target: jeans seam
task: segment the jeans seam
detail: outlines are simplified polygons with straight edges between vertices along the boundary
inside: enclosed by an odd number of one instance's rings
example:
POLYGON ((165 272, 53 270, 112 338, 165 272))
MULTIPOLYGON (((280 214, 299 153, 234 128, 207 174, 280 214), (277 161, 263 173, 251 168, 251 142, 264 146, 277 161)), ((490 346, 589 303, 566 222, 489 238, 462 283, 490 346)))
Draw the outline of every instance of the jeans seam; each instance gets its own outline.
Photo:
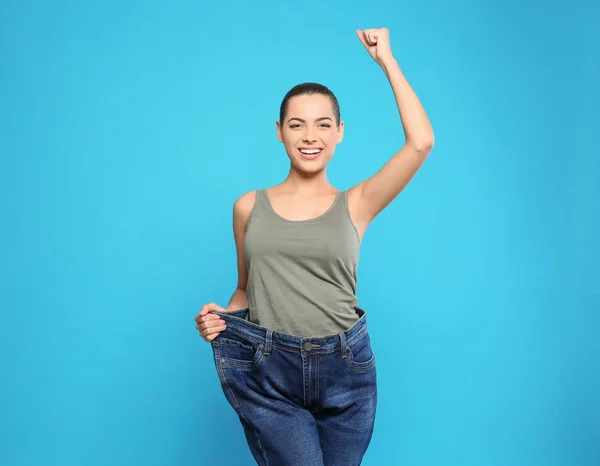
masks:
MULTIPOLYGON (((264 343, 264 339, 259 338, 253 335, 250 335, 242 331, 240 331, 234 328, 228 328, 227 331, 234 333, 239 336, 257 343, 264 343)), ((278 344, 274 342, 272 344, 272 348, 276 348, 281 349, 288 352, 297 353, 301 352, 301 349, 291 348, 288 346, 278 344)), ((358 340, 368 333, 368 329, 366 327, 351 338, 347 340, 347 344, 350 344, 358 340)), ((311 354, 329 354, 334 352, 339 349, 334 348, 327 351, 312 351, 311 354)))
MULTIPOLYGON (((251 424, 248 421, 242 414, 239 415, 244 419, 247 424, 251 426, 253 432, 257 440, 258 446, 259 449, 265 462, 264 466, 268 466, 269 462, 265 451, 260 440, 260 437, 256 428, 251 424)), ((240 414, 241 412, 241 407, 240 409, 240 414)))
POLYGON ((351 339, 346 341, 347 344, 349 345, 357 341, 363 337, 368 333, 368 331, 365 327, 365 329, 351 339))
POLYGON ((261 344, 255 353, 254 358, 250 361, 240 360, 231 358, 227 358, 221 357, 222 364, 226 367, 231 368, 236 368, 241 370, 250 371, 255 370, 259 365, 265 355, 264 350, 264 346, 261 344))
POLYGON ((358 363, 354 362, 352 354, 350 352, 350 357, 347 362, 349 367, 350 371, 358 374, 371 372, 375 368, 376 360, 374 353, 369 360, 363 363, 358 363))
POLYGON ((218 344, 215 347, 215 354, 217 366, 217 370, 219 374, 220 379, 225 388, 230 395, 234 403, 234 408, 239 411, 240 405, 238 400, 233 391, 227 382, 225 376, 223 368, 221 362, 220 348, 218 344))
POLYGON ((219 346, 217 343, 215 346, 215 355, 217 358, 217 369, 219 373, 221 381, 231 396, 234 402, 234 408, 237 412, 241 419, 242 419, 251 427, 253 432, 256 437, 259 449, 265 462, 265 466, 268 466, 268 459, 265 451, 263 447, 257 430, 248 420, 244 415, 242 410, 241 405, 238 400, 233 391, 227 382, 225 376, 220 360, 221 359, 219 346))
POLYGON ((315 402, 315 406, 319 406, 320 404, 320 357, 318 354, 315 359, 316 363, 316 387, 315 402))
POLYGON ((302 365, 303 377, 303 403, 304 407, 307 407, 307 384, 309 383, 308 379, 309 379, 307 372, 307 361, 305 357, 301 356, 302 365))
POLYGON ((261 339, 253 335, 249 335, 246 333, 238 330, 234 328, 227 328, 227 331, 237 334, 237 335, 249 340, 259 343, 264 342, 264 339, 261 339))

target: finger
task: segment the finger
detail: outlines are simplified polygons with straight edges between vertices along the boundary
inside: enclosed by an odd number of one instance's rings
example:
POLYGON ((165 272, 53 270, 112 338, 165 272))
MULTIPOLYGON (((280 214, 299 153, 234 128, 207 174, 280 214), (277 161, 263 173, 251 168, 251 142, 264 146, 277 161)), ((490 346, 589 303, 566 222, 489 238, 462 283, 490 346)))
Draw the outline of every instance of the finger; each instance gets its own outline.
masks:
POLYGON ((214 303, 208 303, 210 304, 205 304, 202 308, 203 312, 205 310, 208 312, 226 312, 226 310, 220 306, 214 303))
POLYGON ((208 328, 217 327, 225 325, 225 322, 220 319, 214 319, 209 321, 203 322, 199 322, 196 324, 196 328, 200 330, 202 330, 208 328))
POLYGON ((210 311, 204 306, 201 308, 201 312, 197 314, 194 318, 194 320, 199 321, 203 316, 207 315, 210 311))
POLYGON ((198 323, 202 322, 206 320, 217 318, 219 318, 219 316, 217 315, 206 313, 200 313, 194 317, 194 320, 198 323))
POLYGON ((375 45, 377 44, 378 36, 378 31, 374 30, 368 30, 370 31, 366 33, 367 43, 370 45, 375 45))
POLYGON ((196 327, 197 329, 202 330, 213 328, 223 327, 226 325, 224 321, 219 319, 215 319, 210 321, 198 323, 196 327))
POLYGON ((210 322, 217 321, 221 320, 221 316, 220 318, 217 314, 208 314, 201 317, 196 317, 198 318, 194 319, 196 321, 196 325, 200 325, 209 323, 210 322))
POLYGON ((207 314, 207 315, 200 317, 197 322, 200 323, 211 322, 209 321, 219 320, 220 318, 220 316, 216 314, 207 314))
POLYGON ((206 339, 208 337, 212 335, 216 336, 221 333, 225 330, 225 326, 220 326, 222 327, 218 327, 206 329, 200 332, 201 336, 206 339))
POLYGON ((370 37, 371 33, 375 30, 372 28, 367 28, 369 29, 364 29, 363 32, 366 43, 368 44, 370 40, 370 37))
POLYGON ((206 342, 210 342, 214 340, 218 335, 219 334, 214 334, 209 336, 205 338, 204 338, 206 342))
POLYGON ((364 30, 364 31, 366 34, 375 33, 387 33, 388 31, 388 29, 384 27, 380 28, 369 28, 364 30))
POLYGON ((214 303, 210 303, 202 306, 201 311, 195 318, 196 322, 200 318, 212 312, 226 312, 226 310, 220 306, 219 306, 214 303))
POLYGON ((225 325, 221 325, 219 326, 211 327, 204 330, 201 332, 205 335, 208 335, 217 333, 217 334, 222 332, 225 330, 226 326, 225 325))
POLYGON ((356 30, 357 35, 359 39, 365 48, 367 49, 369 48, 364 31, 358 30, 356 30))

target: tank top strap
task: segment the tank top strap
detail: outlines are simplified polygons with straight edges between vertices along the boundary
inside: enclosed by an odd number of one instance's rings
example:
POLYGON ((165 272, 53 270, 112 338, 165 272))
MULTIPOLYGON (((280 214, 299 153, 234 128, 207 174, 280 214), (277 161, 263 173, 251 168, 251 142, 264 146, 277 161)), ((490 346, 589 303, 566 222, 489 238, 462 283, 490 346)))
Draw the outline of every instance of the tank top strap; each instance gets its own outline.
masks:
POLYGON ((344 190, 339 193, 337 209, 341 211, 345 215, 349 216, 348 197, 348 190, 344 190))
POLYGON ((345 208, 344 205, 346 202, 345 195, 345 191, 339 191, 336 195, 336 196, 332 205, 331 205, 328 213, 339 212, 343 212, 345 208))
POLYGON ((256 193, 254 205, 253 206, 246 224, 245 231, 247 231, 252 223, 258 218, 264 218, 265 212, 269 211, 265 203, 265 195, 264 190, 256 190, 255 193, 256 193))
POLYGON ((348 190, 343 190, 339 193, 339 197, 341 198, 341 203, 346 206, 348 205, 348 190))
POLYGON ((256 195, 255 208, 257 207, 262 210, 266 207, 266 202, 268 201, 266 191, 265 189, 259 189, 261 190, 257 190, 256 195))
POLYGON ((352 229, 356 235, 360 243, 362 240, 359 232, 357 228, 352 219, 349 206, 348 198, 348 194, 349 194, 348 190, 344 190, 341 195, 339 210, 350 225, 352 229))
POLYGON ((267 219, 275 220, 277 216, 274 213, 266 188, 257 191, 255 207, 260 214, 263 219, 267 219))

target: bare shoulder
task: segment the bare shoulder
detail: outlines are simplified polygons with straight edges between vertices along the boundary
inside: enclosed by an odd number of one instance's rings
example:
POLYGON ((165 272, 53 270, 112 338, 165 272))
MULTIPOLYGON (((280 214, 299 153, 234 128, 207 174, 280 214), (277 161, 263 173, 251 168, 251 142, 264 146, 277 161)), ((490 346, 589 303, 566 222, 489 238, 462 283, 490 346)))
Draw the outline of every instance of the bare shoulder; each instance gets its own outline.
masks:
POLYGON ((234 204, 234 221, 240 225, 240 227, 244 227, 247 223, 256 201, 256 191, 250 191, 243 194, 237 198, 234 204))
POLYGON ((348 199, 349 203, 354 204, 358 203, 358 199, 361 195, 362 187, 363 183, 360 183, 355 185, 348 189, 347 190, 348 199))
POLYGON ((256 191, 250 191, 243 194, 237 198, 234 204, 234 209, 241 212, 247 212, 249 213, 252 209, 255 203, 256 197, 256 191))

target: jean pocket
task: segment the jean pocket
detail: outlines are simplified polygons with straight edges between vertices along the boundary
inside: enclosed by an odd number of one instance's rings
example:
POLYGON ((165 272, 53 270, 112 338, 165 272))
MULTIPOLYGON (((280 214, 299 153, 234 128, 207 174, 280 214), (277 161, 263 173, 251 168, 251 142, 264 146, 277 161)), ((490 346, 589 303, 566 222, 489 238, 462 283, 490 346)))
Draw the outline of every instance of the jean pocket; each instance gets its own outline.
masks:
POLYGON ((219 335, 213 342, 218 364, 223 368, 234 368, 248 370, 256 368, 261 360, 264 353, 264 344, 255 342, 240 336, 231 332, 226 331, 219 335))
POLYGON ((348 345, 348 352, 347 363, 350 370, 355 373, 364 373, 372 371, 375 367, 376 360, 370 344, 370 338, 368 333, 365 333, 364 335, 348 345))

